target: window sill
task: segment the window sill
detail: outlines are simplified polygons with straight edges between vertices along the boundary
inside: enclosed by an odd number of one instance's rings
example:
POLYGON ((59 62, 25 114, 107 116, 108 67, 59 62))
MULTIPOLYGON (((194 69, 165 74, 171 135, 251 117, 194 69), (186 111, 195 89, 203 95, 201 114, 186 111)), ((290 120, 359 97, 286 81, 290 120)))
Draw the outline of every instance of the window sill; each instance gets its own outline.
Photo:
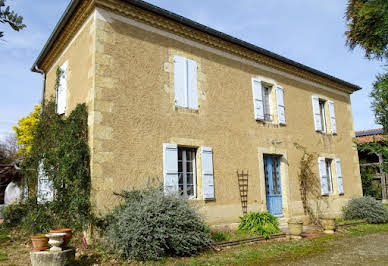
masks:
POLYGON ((187 107, 176 106, 175 104, 174 109, 175 111, 181 113, 195 114, 199 114, 199 109, 191 109, 187 107))

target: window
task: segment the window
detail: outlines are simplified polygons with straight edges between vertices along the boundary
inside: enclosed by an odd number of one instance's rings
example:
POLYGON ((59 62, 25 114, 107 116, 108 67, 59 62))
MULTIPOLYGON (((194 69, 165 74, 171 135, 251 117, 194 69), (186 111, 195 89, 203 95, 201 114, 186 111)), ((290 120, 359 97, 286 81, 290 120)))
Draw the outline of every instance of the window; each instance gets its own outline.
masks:
POLYGON ((196 159, 195 161, 196 155, 196 150, 191 148, 186 148, 178 147, 178 180, 179 190, 181 195, 189 197, 196 197, 196 159))
POLYGON ((64 114, 66 110, 66 106, 67 88, 67 73, 68 63, 67 61, 59 68, 58 75, 59 83, 57 87, 56 95, 57 113, 60 114, 64 114))
POLYGON ((332 161, 331 159, 325 159, 326 172, 327 184, 327 190, 330 195, 333 191, 332 176, 332 174, 331 165, 332 161))
POLYGON ((269 122, 272 121, 271 104, 271 87, 267 86, 263 86, 263 106, 264 116, 264 120, 269 122))
POLYGON ((179 56, 174 56, 174 76, 175 98, 175 105, 178 106, 193 109, 198 109, 197 74, 197 65, 195 61, 179 56))
POLYGON ((321 130, 319 131, 323 132, 326 132, 326 123, 325 106, 325 101, 321 99, 319 99, 319 106, 320 114, 321 126, 321 130))

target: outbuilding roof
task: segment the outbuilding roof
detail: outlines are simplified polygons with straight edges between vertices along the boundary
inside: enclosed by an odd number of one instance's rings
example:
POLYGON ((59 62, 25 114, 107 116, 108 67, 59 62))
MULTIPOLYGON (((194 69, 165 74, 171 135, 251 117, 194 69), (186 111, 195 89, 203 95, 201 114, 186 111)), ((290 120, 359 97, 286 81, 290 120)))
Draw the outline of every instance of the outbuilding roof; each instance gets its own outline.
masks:
POLYGON ((373 129, 360 131, 356 131, 355 133, 357 142, 360 144, 364 143, 368 143, 377 141, 378 142, 383 141, 386 139, 386 135, 384 135, 384 130, 383 128, 379 128, 377 129, 373 129))
MULTIPOLYGON (((179 15, 141 0, 121 0, 142 9, 156 14, 187 26, 216 37, 228 42, 235 44, 277 60, 284 63, 297 67, 306 71, 328 79, 348 87, 354 91, 360 90, 361 87, 320 71, 277 54, 265 49, 216 30, 179 15)), ((37 69, 52 47, 54 43, 73 14, 81 0, 72 0, 65 11, 36 60, 31 69, 33 72, 39 72, 37 69)))

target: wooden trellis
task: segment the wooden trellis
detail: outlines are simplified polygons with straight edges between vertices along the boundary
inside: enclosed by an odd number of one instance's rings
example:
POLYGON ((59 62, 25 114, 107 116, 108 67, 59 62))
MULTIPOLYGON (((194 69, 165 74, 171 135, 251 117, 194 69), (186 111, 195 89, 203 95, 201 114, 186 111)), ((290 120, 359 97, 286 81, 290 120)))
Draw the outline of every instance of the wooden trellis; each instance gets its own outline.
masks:
POLYGON ((247 214, 248 196, 248 177, 249 175, 248 170, 244 171, 245 170, 241 170, 241 173, 238 169, 237 172, 237 174, 239 187, 241 204, 242 208, 242 211, 244 215, 247 214))

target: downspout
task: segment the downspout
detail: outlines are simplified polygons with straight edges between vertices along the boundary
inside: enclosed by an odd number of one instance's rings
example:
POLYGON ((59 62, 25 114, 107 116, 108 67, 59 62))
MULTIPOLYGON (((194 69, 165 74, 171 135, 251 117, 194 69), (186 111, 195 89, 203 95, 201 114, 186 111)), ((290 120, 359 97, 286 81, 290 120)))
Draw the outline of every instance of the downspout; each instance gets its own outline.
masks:
POLYGON ((42 110, 43 112, 45 95, 46 83, 46 74, 43 70, 39 69, 37 65, 34 66, 34 71, 35 71, 43 75, 43 84, 42 89, 43 87, 42 96, 42 100, 41 102, 42 110))

